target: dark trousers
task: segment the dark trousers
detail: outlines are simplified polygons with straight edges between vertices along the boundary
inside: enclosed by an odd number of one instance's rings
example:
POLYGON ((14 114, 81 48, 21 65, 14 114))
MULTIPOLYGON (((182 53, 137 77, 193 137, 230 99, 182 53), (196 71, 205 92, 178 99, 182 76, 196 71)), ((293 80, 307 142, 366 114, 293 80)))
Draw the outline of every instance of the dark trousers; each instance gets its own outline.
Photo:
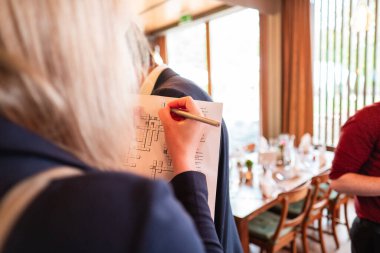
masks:
POLYGON ((350 233, 352 243, 351 244, 351 249, 352 253, 376 253, 380 252, 380 224, 365 219, 361 219, 357 216, 353 222, 353 224, 350 233))

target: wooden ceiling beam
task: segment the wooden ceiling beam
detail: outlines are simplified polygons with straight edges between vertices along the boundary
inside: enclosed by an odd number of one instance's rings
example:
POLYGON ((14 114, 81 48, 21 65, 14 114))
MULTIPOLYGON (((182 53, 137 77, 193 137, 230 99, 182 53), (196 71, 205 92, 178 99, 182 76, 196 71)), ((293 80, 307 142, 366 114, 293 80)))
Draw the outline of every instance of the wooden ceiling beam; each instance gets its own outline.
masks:
POLYGON ((231 5, 237 5, 245 7, 252 8, 259 10, 260 13, 265 14, 269 14, 267 15, 279 13, 281 10, 281 1, 283 0, 221 0, 221 1, 231 5))
POLYGON ((192 16, 194 20, 216 11, 224 10, 230 6, 225 3, 220 1, 214 0, 147 0, 143 3, 139 3, 144 7, 140 7, 139 18, 143 25, 145 33, 149 34, 156 33, 161 31, 178 25, 180 18, 184 15, 188 15, 192 16))

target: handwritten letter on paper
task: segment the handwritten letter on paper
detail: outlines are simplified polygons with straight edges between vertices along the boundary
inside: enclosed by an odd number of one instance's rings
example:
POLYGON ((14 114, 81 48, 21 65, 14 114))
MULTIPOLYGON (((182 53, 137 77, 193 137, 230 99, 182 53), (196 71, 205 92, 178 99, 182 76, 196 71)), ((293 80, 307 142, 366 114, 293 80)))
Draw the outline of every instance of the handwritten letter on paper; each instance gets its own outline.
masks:
MULTIPOLYGON (((127 169, 144 176, 154 179, 162 179, 171 180, 173 176, 172 162, 165 143, 164 129, 158 116, 158 110, 163 107, 169 101, 173 100, 173 98, 158 96, 140 95, 140 103, 141 109, 139 117, 137 118, 136 131, 136 138, 133 144, 130 146, 126 160, 126 165, 127 169)), ((196 170, 206 174, 208 189, 208 202, 212 216, 214 218, 216 188, 217 182, 219 154, 221 127, 206 125, 204 135, 200 142, 195 158, 196 164, 196 170)), ((222 104, 212 102, 196 101, 196 103, 201 109, 206 117, 222 122, 222 104)))

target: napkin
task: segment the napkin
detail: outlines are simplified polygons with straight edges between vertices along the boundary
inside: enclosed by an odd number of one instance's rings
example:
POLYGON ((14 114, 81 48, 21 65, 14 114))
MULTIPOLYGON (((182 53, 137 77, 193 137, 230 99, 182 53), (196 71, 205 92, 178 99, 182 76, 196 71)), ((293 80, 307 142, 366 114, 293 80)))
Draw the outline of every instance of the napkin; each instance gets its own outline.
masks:
POLYGON ((305 133, 301 138, 299 146, 299 150, 300 152, 305 154, 309 153, 312 149, 312 139, 310 134, 309 133, 305 133))
POLYGON ((273 150, 268 150, 266 151, 260 151, 258 155, 258 160, 259 164, 263 164, 261 165, 266 166, 274 165, 276 164, 277 156, 277 151, 273 150))
POLYGON ((269 149, 269 145, 267 139, 263 136, 260 137, 259 146, 259 150, 260 152, 267 151, 269 149))
POLYGON ((325 146, 321 146, 318 148, 319 154, 319 166, 320 168, 326 165, 326 148, 325 146))
POLYGON ((261 180, 259 185, 264 198, 271 198, 276 196, 277 194, 276 189, 277 191, 276 183, 273 178, 272 176, 272 172, 268 170, 267 170, 264 175, 264 176, 261 180))

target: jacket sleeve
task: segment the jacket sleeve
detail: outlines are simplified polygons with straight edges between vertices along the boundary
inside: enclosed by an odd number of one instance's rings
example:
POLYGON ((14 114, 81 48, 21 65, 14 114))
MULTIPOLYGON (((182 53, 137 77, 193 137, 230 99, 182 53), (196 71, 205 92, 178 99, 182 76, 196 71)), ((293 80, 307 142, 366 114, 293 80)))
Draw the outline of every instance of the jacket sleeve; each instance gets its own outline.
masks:
POLYGON ((186 212, 170 191, 170 189, 165 182, 161 182, 157 181, 152 198, 152 203, 147 220, 145 221, 150 225, 144 236, 142 247, 138 252, 182 252, 186 253, 201 252, 205 252, 205 249, 201 239, 191 218, 186 212))
POLYGON ((222 248, 217 235, 207 202, 208 196, 206 178, 204 174, 196 171, 189 171, 180 174, 173 178, 171 182, 176 196, 186 210, 192 218, 200 235, 207 252, 223 252, 222 248))

